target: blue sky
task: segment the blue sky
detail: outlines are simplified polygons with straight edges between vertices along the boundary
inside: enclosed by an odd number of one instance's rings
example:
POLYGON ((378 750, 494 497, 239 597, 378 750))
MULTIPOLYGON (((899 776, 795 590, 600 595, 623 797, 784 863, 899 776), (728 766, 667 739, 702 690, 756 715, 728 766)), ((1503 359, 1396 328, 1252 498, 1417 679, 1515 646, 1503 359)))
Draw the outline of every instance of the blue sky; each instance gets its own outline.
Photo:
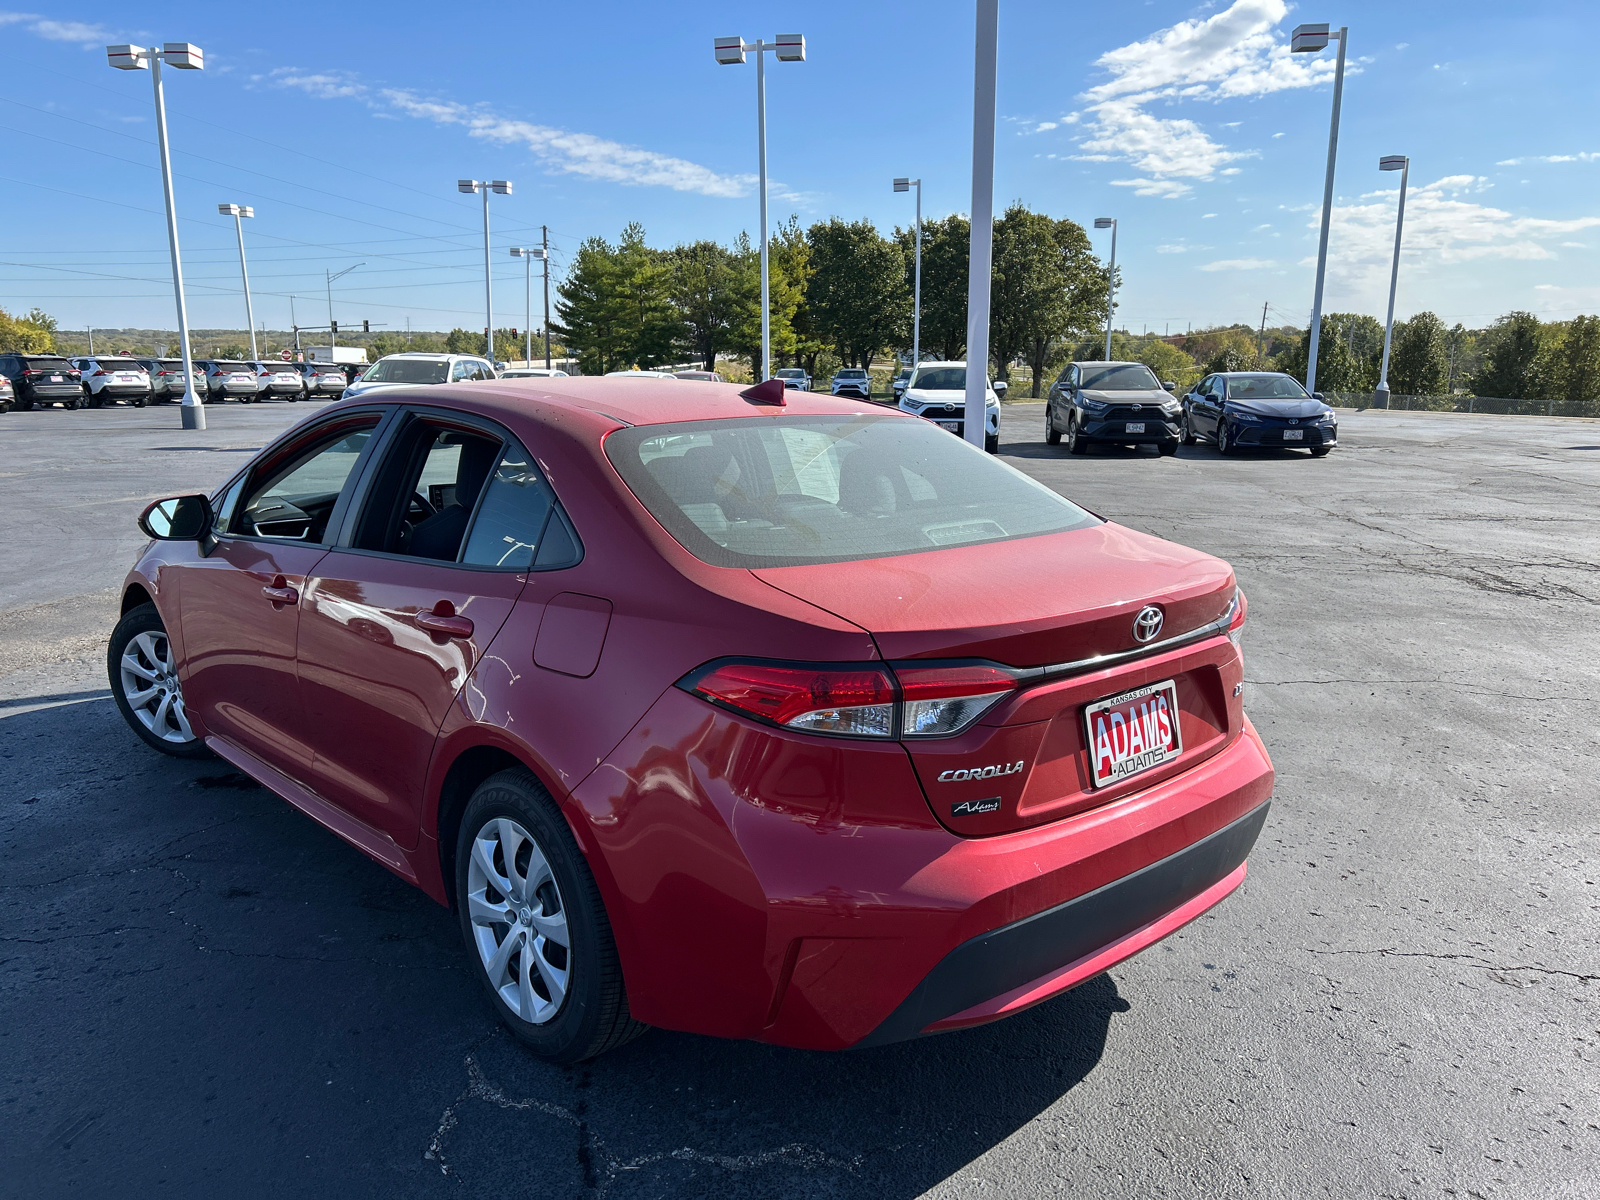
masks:
MULTIPOLYGON (((497 324, 523 324, 523 267, 506 252, 549 226, 558 277, 582 239, 640 221, 654 245, 705 237, 727 240, 756 226, 754 68, 715 65, 712 38, 805 33, 808 62, 768 65, 769 146, 774 218, 869 217, 885 230, 912 220, 911 197, 891 192, 893 175, 922 176, 927 217, 969 208, 973 8, 969 0, 791 6, 716 4, 313 5, 288 1, 271 6, 118 4, 0 10, 0 132, 9 151, 0 167, 0 307, 44 307, 66 327, 174 325, 148 73, 110 70, 105 43, 190 40, 206 51, 205 72, 167 71, 168 107, 193 324, 243 326, 232 221, 216 214, 219 201, 255 205, 246 227, 258 324, 286 328, 293 294, 302 324, 326 320, 322 272, 364 263, 334 286, 336 317, 394 329, 482 327, 480 202, 455 191, 457 177, 510 178, 515 194, 493 200, 497 324)), ((996 196, 1089 225, 1095 216, 1119 217, 1120 323, 1159 330, 1234 321, 1305 322, 1309 310, 1335 51, 1288 56, 1289 28, 1323 18, 1351 29, 1326 308, 1383 314, 1398 176, 1376 171, 1379 155, 1407 152, 1413 159, 1397 316, 1426 308, 1473 326, 1518 307, 1555 319, 1600 310, 1600 140, 1593 131, 1597 81, 1586 47, 1593 10, 1576 4, 1238 2, 1071 4, 1002 0, 996 196)))

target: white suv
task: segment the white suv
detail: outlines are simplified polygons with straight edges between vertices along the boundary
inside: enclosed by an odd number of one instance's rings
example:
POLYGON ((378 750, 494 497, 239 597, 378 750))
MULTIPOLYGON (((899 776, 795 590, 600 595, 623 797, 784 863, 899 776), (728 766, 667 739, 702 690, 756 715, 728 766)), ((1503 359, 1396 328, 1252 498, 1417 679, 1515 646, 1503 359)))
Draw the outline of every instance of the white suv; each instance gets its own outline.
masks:
POLYGON ((84 391, 88 398, 88 406, 94 408, 124 400, 134 407, 144 407, 152 395, 151 379, 147 371, 133 358, 98 356, 76 358, 71 361, 80 373, 84 391))
POLYGON ((845 367, 836 371, 831 381, 831 394, 837 396, 848 392, 857 396, 864 400, 870 399, 870 375, 866 369, 845 367))
MULTIPOLYGON (((958 436, 965 436, 965 410, 966 362, 921 362, 913 371, 898 401, 899 410, 926 418, 958 436)), ((985 449, 991 453, 998 453, 1000 409, 998 394, 1008 389, 1004 381, 990 385, 986 379, 985 398, 985 449)))
POLYGON ((812 378, 803 368, 793 367, 780 369, 774 372, 774 377, 784 380, 785 389, 796 389, 809 392, 812 385, 812 378))
POLYGON ((498 377, 493 365, 484 357, 443 353, 406 352, 385 356, 364 371, 342 392, 345 399, 376 388, 392 385, 426 385, 477 380, 492 380, 498 377))

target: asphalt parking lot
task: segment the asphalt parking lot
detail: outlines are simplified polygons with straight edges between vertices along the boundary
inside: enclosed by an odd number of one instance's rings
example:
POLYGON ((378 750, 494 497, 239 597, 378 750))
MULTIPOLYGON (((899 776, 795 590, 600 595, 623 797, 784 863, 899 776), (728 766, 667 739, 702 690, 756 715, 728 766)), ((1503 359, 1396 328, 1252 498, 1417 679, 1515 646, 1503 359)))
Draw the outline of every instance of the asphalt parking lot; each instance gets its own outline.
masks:
POLYGON ((1042 445, 1040 405, 1006 405, 1001 449, 1011 462, 1106 517, 1227 557, 1249 596, 1246 703, 1278 767, 1275 805, 1242 890, 1177 936, 1063 997, 993 1027, 832 1057, 655 1031, 594 1063, 564 1070, 529 1059, 499 1031, 465 964, 450 915, 221 762, 174 762, 145 749, 124 727, 105 689, 103 652, 121 578, 141 542, 132 522, 144 499, 214 485, 310 405, 213 408, 207 433, 182 434, 175 409, 17 412, 0 417, 0 1118, 6 1131, 2 1195, 466 1196, 515 1195, 844 1197, 1093 1196, 1595 1197, 1600 1187, 1600 818, 1595 804, 1600 578, 1600 422, 1373 412, 1343 415, 1341 447, 1322 461, 1291 451, 1222 459, 1210 448, 1072 455, 1042 445))

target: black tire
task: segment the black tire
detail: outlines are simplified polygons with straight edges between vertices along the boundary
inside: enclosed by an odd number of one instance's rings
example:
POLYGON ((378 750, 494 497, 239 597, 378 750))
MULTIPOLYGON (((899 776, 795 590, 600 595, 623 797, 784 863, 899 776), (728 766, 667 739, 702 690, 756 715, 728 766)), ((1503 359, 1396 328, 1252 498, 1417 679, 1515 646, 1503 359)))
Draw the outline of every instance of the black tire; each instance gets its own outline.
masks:
POLYGON ((83 399, 78 397, 73 398, 62 401, 63 407, 68 411, 76 411, 87 402, 83 399))
POLYGON ((1324 457, 1330 453, 1331 447, 1326 446, 1310 447, 1311 456, 1317 458, 1324 457))
MULTIPOLYGON (((477 787, 463 814, 456 846, 455 875, 458 918, 470 967, 483 986, 499 1019, 534 1055, 556 1064, 589 1060, 636 1037, 649 1028, 631 1017, 617 951, 598 886, 566 823, 546 789, 526 769, 516 768, 499 772, 477 787), (499 818, 509 818, 529 834, 549 865, 555 894, 539 887, 536 898, 548 916, 552 898, 565 918, 571 948, 564 952, 568 985, 554 1015, 537 1024, 518 1015, 496 989, 483 962, 474 929, 482 928, 499 940, 498 927, 473 925, 470 873, 474 843, 499 818)), ((528 943, 515 952, 519 966, 528 943)), ((504 896, 489 903, 508 903, 504 896)), ((506 938, 515 930, 507 923, 506 938)), ((488 897, 492 888, 479 889, 488 897)))
POLYGON ((12 402, 8 400, 0 401, 0 414, 7 412, 12 408, 12 402))
POLYGON ((1196 439, 1191 427, 1188 415, 1185 411, 1181 420, 1179 442, 1185 446, 1192 446, 1196 444, 1196 439))
POLYGON ((1176 455, 1178 448, 1178 442, 1174 440, 1172 441, 1164 441, 1160 443, 1158 448, 1161 456, 1170 457, 1176 455))
POLYGON ((1079 423, 1075 415, 1069 422, 1068 436, 1070 452, 1075 455, 1083 455, 1087 453, 1089 446, 1089 442, 1079 428, 1079 423))
POLYGON ((1237 435, 1231 423, 1225 421, 1219 424, 1216 436, 1216 443, 1220 454, 1224 456, 1234 456, 1238 449, 1236 439, 1237 435))
POLYGON ((130 402, 133 407, 143 409, 149 402, 149 396, 138 396, 133 398, 130 402))
POLYGON ((1061 438, 1060 431, 1055 427, 1053 410, 1053 406, 1047 402, 1045 417, 1045 443, 1052 446, 1059 445, 1061 438))
MULTIPOLYGON (((140 635, 151 635, 151 640, 165 644, 167 637, 164 624, 155 605, 147 602, 131 610, 123 616, 114 629, 108 645, 107 665, 111 691, 117 707, 133 731, 148 745, 164 754, 180 758, 204 758, 212 755, 202 740, 192 736, 187 740, 173 740, 160 736, 138 716, 129 700, 122 663, 124 654, 140 635)), ((181 714, 181 687, 172 673, 172 685, 168 690, 179 696, 179 710, 181 714)), ((152 664, 152 658, 147 653, 140 658, 147 664, 152 664)), ((165 659, 170 666, 170 649, 165 659)))
POLYGON ((999 438, 997 433, 992 435, 986 435, 984 447, 987 453, 994 454, 998 454, 999 442, 999 438))

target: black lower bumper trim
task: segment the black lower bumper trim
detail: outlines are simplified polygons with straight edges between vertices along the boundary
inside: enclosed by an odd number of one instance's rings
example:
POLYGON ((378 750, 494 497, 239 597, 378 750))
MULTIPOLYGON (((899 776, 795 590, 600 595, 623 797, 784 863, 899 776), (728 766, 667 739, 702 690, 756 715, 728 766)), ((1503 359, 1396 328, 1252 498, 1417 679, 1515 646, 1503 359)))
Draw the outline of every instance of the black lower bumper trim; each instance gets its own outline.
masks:
POLYGON ((1270 801, 1187 848, 1086 894, 971 939, 949 952, 880 1026, 855 1045, 857 1049, 919 1037, 928 1026, 1066 966, 1136 930, 1189 901, 1234 871, 1245 859, 1261 831, 1270 806, 1270 801))

